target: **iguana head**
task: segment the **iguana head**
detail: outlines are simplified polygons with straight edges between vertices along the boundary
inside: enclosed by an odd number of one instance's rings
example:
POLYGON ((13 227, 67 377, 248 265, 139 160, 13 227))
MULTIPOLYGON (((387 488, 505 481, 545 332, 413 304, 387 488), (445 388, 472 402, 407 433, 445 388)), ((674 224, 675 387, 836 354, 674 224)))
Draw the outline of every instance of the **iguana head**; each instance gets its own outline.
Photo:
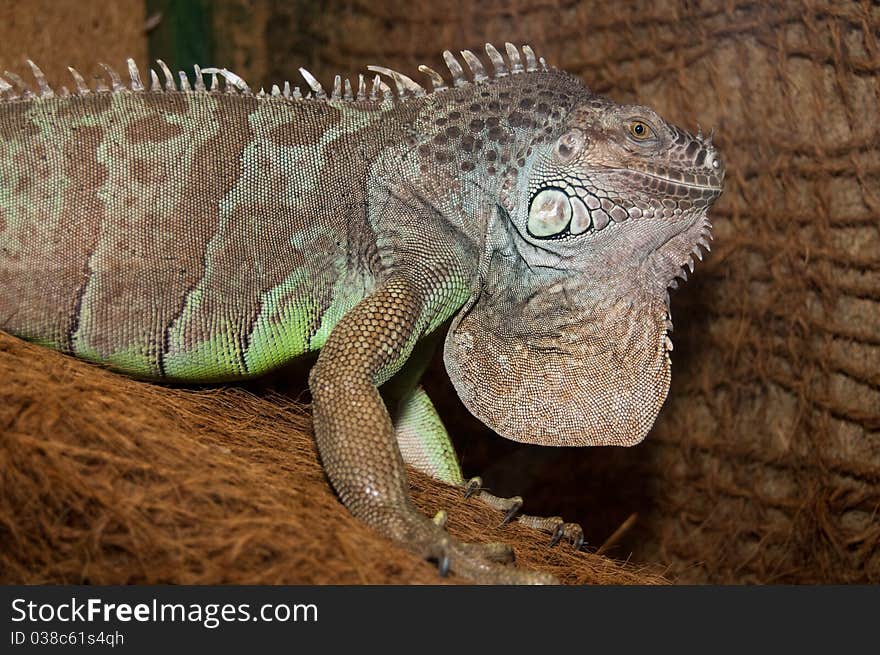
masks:
POLYGON ((710 227, 706 212, 721 192, 725 169, 721 157, 709 139, 672 126, 647 107, 618 105, 592 95, 569 112, 548 137, 533 139, 516 169, 508 169, 497 213, 488 229, 479 290, 456 319, 446 343, 446 363, 458 391, 471 411, 501 434, 514 440, 553 445, 631 445, 644 439, 666 396, 670 380, 669 299, 667 290, 708 244, 710 227))
POLYGON ((631 248, 630 255, 654 268, 653 274, 666 285, 676 276, 698 244, 699 234, 695 236, 691 228, 697 225, 697 232, 708 231, 706 211, 721 193, 724 169, 720 156, 709 139, 693 135, 667 123, 649 108, 637 106, 619 106, 600 99, 573 112, 561 134, 549 146, 539 150, 527 179, 528 200, 525 227, 528 237, 537 244, 558 252, 564 251, 555 244, 594 251, 624 239, 631 248))

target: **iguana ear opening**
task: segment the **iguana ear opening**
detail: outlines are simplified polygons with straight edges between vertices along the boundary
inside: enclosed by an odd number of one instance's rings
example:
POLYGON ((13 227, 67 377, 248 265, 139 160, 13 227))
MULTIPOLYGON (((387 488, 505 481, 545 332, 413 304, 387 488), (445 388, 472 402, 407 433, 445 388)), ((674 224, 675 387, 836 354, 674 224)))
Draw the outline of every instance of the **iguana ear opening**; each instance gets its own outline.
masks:
POLYGON ((619 301, 600 306, 564 283, 531 292, 506 288, 489 280, 454 319, 445 343, 445 366, 462 401, 475 416, 504 437, 515 441, 558 446, 634 445, 644 439, 666 397, 671 376, 664 322, 665 306, 619 301))

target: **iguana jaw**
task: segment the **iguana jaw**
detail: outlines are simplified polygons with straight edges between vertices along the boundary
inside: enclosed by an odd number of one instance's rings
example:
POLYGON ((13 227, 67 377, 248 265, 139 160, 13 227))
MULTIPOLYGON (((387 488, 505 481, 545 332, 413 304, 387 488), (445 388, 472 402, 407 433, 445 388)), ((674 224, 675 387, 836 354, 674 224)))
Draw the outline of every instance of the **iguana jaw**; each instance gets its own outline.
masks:
MULTIPOLYGON (((707 239, 709 227, 704 212, 693 212, 665 225, 665 236, 648 246, 635 220, 607 226, 600 246, 591 251, 564 247, 549 251, 547 241, 534 243, 507 213, 500 214, 479 292, 454 321, 446 345, 447 370, 468 410, 503 436, 516 441, 561 446, 634 445, 646 437, 667 395, 670 379, 668 286, 680 273, 700 239, 707 239)), ((657 226, 650 218, 641 221, 644 229, 657 226)))
POLYGON ((694 258, 702 261, 704 254, 712 250, 709 243, 713 238, 710 223, 706 214, 702 214, 688 229, 672 237, 659 247, 655 253, 650 259, 653 272, 653 278, 661 283, 661 289, 678 288, 678 278, 687 281, 689 273, 693 273, 695 266, 694 258))

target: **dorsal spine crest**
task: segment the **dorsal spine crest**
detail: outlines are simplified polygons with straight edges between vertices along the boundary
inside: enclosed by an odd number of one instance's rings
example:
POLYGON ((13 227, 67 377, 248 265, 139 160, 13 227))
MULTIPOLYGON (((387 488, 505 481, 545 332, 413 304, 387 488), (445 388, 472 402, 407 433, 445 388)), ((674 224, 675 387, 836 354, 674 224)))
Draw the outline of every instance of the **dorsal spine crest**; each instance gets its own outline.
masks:
MULTIPOLYGON (((255 96, 261 99, 275 98, 291 101, 311 100, 342 102, 392 100, 424 97, 430 93, 423 86, 407 75, 386 67, 370 65, 367 69, 375 73, 369 93, 364 75, 359 73, 356 92, 349 79, 335 76, 331 92, 327 93, 319 81, 305 67, 299 70, 311 92, 304 96, 299 88, 284 82, 283 87, 273 85, 269 94, 262 90, 255 96), (383 75, 393 82, 396 93, 382 79, 383 75)), ((505 56, 490 43, 485 44, 485 51, 491 64, 490 71, 472 50, 461 50, 463 63, 447 49, 442 55, 450 76, 450 81, 431 67, 420 65, 417 69, 427 76, 433 93, 473 83, 477 84, 509 75, 549 70, 544 59, 537 57, 531 47, 524 45, 521 49, 508 42, 504 48, 505 56), (470 80, 465 71, 470 71, 470 80)), ((153 69, 149 69, 150 93, 176 92, 189 94, 218 93, 255 95, 240 76, 224 68, 194 66, 194 84, 190 83, 188 75, 182 70, 175 76, 163 60, 156 59, 161 76, 153 69), (210 88, 205 84, 205 74, 211 75, 210 88), (221 77, 224 83, 221 91, 221 77)), ((127 84, 115 69, 103 63, 99 64, 105 75, 96 76, 91 86, 75 68, 68 68, 74 83, 72 93, 63 87, 59 95, 84 96, 93 93, 147 92, 140 70, 133 59, 127 59, 127 84)), ((36 83, 36 91, 15 73, 7 71, 0 78, 0 100, 28 100, 36 98, 52 98, 56 95, 41 69, 32 60, 26 60, 36 83)))

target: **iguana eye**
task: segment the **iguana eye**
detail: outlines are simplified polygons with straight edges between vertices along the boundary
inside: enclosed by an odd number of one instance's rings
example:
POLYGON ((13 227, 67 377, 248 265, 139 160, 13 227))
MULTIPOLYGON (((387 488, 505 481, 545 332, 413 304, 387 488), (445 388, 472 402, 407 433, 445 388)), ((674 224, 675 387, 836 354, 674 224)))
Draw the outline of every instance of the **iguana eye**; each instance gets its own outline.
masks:
POLYGON ((630 123, 629 130, 632 137, 638 141, 644 141, 652 138, 654 134, 650 126, 642 121, 636 120, 630 123))

